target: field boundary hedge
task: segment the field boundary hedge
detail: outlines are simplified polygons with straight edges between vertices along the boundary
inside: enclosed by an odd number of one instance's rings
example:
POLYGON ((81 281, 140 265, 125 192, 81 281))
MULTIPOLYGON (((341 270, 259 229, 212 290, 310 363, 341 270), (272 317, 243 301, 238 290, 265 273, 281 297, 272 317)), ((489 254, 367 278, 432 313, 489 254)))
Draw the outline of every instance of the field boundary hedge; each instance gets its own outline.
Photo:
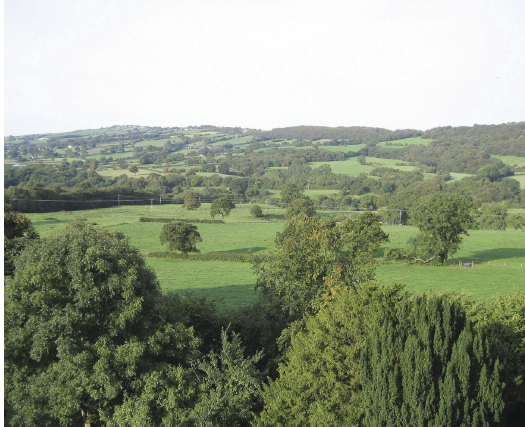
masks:
POLYGON ((169 223, 177 221, 181 222, 190 223, 203 223, 224 224, 224 220, 206 219, 190 219, 168 218, 158 218, 140 217, 138 222, 156 222, 169 223))
MULTIPOLYGON (((205 254, 197 253, 187 254, 171 252, 167 251, 162 251, 158 252, 150 252, 146 254, 146 257, 151 258, 166 258, 190 260, 201 261, 217 261, 240 262, 251 262, 253 258, 251 254, 231 253, 203 253, 205 254)), ((258 255, 258 257, 269 257, 269 255, 258 255)))

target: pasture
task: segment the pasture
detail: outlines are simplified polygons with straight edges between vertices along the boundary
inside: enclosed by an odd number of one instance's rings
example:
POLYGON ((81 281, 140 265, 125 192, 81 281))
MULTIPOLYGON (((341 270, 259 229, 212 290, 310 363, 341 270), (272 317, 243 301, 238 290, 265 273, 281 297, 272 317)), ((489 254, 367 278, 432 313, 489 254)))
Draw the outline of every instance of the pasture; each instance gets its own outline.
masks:
MULTIPOLYGON (((61 231, 67 222, 76 219, 84 220, 106 229, 120 231, 130 238, 130 243, 146 256, 146 261, 155 271, 162 287, 168 291, 193 292, 199 296, 205 295, 220 302, 222 309, 230 309, 256 300, 255 277, 252 272, 250 263, 221 261, 204 261, 148 257, 149 252, 167 251, 166 247, 160 244, 159 235, 164 223, 139 222, 140 217, 209 219, 209 204, 203 204, 200 210, 188 211, 180 205, 168 204, 152 206, 126 206, 85 211, 27 214, 40 234, 44 236, 61 231)), ((382 262, 382 256, 387 248, 403 247, 407 239, 418 232, 416 228, 405 226, 382 226, 391 239, 378 251, 377 279, 385 283, 403 283, 408 289, 423 292, 428 290, 465 292, 482 300, 488 300, 498 293, 508 293, 516 286, 525 287, 525 234, 521 232, 472 230, 464 240, 459 251, 450 258, 447 266, 411 265, 401 262, 382 262), (474 262, 474 268, 458 267, 460 262, 474 262)), ((250 205, 241 205, 225 218, 225 224, 196 223, 203 240, 197 246, 203 254, 212 253, 264 253, 275 249, 275 234, 283 229, 283 210, 270 205, 268 216, 274 221, 261 221, 250 216, 249 211, 250 205)))
POLYGON ((393 159, 385 159, 366 156, 366 165, 362 165, 357 161, 357 157, 347 159, 343 161, 321 162, 314 162, 308 163, 314 170, 324 164, 326 164, 330 166, 333 173, 338 174, 342 174, 355 177, 362 173, 368 174, 369 173, 376 168, 381 167, 386 167, 404 171, 411 171, 419 168, 415 166, 399 166, 395 163, 403 163, 399 160, 393 159))

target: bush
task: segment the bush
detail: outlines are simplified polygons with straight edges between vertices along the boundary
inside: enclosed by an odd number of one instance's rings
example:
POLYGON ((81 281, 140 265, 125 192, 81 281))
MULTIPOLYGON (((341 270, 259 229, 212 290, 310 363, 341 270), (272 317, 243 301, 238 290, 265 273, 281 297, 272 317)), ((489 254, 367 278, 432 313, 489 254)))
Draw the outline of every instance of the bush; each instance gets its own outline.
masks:
POLYGON ((262 209, 259 205, 255 205, 250 209, 250 213, 253 217, 258 218, 262 218, 264 217, 262 209))

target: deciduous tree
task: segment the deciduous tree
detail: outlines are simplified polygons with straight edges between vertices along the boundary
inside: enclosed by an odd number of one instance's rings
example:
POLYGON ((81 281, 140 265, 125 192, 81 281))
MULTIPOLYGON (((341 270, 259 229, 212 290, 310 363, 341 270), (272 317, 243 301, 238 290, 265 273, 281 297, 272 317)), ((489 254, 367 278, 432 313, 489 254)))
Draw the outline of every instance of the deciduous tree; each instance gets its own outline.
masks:
POLYGON ((375 213, 367 213, 354 220, 348 218, 338 227, 333 218, 298 216, 288 220, 282 232, 277 234, 276 243, 277 250, 270 258, 254 256, 253 268, 257 278, 257 286, 261 292, 261 297, 270 305, 290 320, 300 319, 304 314, 316 312, 325 301, 331 299, 340 287, 352 286, 373 279, 375 266, 372 252, 389 237, 380 229, 375 213))
POLYGON ((486 230, 505 230, 507 223, 506 225, 507 208, 505 204, 501 203, 484 203, 481 207, 481 212, 482 216, 480 222, 480 228, 486 230))
POLYGON ((189 194, 185 197, 183 207, 189 210, 193 210, 198 209, 201 205, 199 198, 197 195, 192 193, 193 194, 189 194))
POLYGON ((126 395, 135 393, 138 382, 158 371, 168 362, 173 365, 185 363, 195 352, 197 344, 192 332, 180 323, 167 323, 160 287, 155 276, 136 249, 130 247, 122 234, 96 229, 78 222, 67 226, 60 234, 46 238, 27 248, 16 261, 15 276, 6 280, 4 305, 5 339, 4 344, 6 397, 14 412, 13 423, 23 425, 46 425, 55 420, 65 424, 111 421, 115 407, 121 403, 126 395))
POLYGON ((291 203, 295 200, 297 199, 304 198, 304 190, 298 187, 297 184, 291 183, 290 183, 285 186, 281 192, 281 199, 283 203, 291 203))
POLYGON ((230 200, 226 197, 222 197, 213 201, 211 205, 210 212, 211 217, 213 218, 217 215, 221 215, 222 219, 230 214, 231 210, 235 208, 235 204, 230 200))
POLYGON ((254 205, 250 210, 251 215, 256 218, 263 218, 264 216, 262 209, 259 205, 254 205))
POLYGON ((168 223, 164 225, 160 234, 161 245, 167 243, 170 251, 178 250, 185 254, 189 252, 200 252, 196 247, 196 243, 203 241, 200 234, 197 230, 197 226, 187 223, 178 221, 176 222, 168 223))
POLYGON ((310 217, 315 215, 316 211, 313 203, 311 200, 304 198, 300 198, 294 200, 291 205, 287 207, 285 214, 285 218, 291 218, 295 216, 302 215, 308 216, 310 217))
POLYGON ((467 231, 474 223, 471 213, 473 207, 471 201, 460 195, 439 194, 423 199, 413 207, 412 221, 422 232, 414 239, 409 239, 409 255, 416 260, 427 262, 437 257, 442 264, 453 254, 457 251, 464 235, 468 235, 467 231))
POLYGON ((7 204, 4 204, 4 275, 13 275, 14 271, 14 262, 16 258, 30 242, 39 238, 38 234, 35 230, 31 222, 26 216, 21 213, 13 211, 11 205, 7 204))

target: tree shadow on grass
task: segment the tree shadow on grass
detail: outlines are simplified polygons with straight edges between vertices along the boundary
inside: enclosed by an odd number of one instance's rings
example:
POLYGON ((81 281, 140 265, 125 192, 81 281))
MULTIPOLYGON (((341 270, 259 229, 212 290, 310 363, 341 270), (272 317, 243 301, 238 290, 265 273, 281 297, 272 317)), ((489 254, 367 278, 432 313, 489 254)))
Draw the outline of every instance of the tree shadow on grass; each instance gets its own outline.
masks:
POLYGON ((243 254, 254 253, 264 251, 268 249, 267 247, 263 247, 253 246, 255 247, 245 248, 240 248, 229 250, 214 251, 209 253, 215 254, 224 253, 236 253, 243 254))
POLYGON ((196 298, 205 297, 209 301, 215 302, 220 312, 224 312, 238 309, 239 307, 248 305, 257 301, 257 292, 255 289, 255 283, 245 284, 234 284, 205 288, 184 288, 173 290, 168 289, 168 291, 184 295, 188 294, 196 298))
POLYGON ((525 248, 496 248, 498 249, 493 249, 481 251, 477 251, 470 255, 461 257, 456 255, 448 260, 451 262, 456 262, 463 261, 467 262, 472 261, 479 263, 482 262, 487 262, 499 260, 521 260, 525 261, 525 248))
POLYGON ((49 220, 45 219, 43 220, 35 221, 31 221, 33 225, 34 226, 41 225, 60 224, 68 222, 70 220, 63 220, 51 219, 49 220))
POLYGON ((285 221, 285 217, 284 214, 267 214, 263 216, 270 221, 285 221))

